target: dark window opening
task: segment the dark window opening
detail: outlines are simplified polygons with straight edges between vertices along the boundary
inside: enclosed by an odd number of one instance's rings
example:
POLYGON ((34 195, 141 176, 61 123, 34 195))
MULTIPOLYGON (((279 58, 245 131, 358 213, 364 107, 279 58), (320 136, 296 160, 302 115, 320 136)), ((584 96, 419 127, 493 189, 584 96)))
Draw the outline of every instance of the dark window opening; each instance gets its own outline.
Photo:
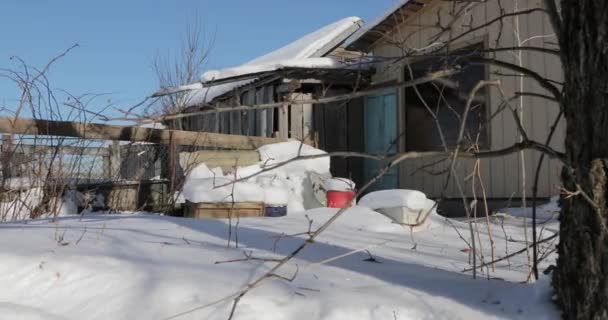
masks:
MULTIPOLYGON (((428 108, 435 114, 447 145, 450 149, 456 145, 461 125, 461 120, 466 107, 466 102, 473 88, 481 81, 486 79, 486 70, 484 65, 467 64, 460 72, 454 75, 422 84, 417 86, 420 96, 412 86, 405 89, 406 147, 407 151, 427 151, 444 149, 436 122, 428 108)), ((489 149, 487 101, 488 91, 484 88, 479 90, 473 100, 467 119, 463 138, 464 148, 476 145, 481 149, 489 149)), ((448 56, 430 58, 410 64, 412 75, 406 65, 405 68, 405 79, 415 79, 426 76, 430 72, 438 71, 457 64, 471 57, 482 57, 483 44, 478 44, 454 51, 448 56)))

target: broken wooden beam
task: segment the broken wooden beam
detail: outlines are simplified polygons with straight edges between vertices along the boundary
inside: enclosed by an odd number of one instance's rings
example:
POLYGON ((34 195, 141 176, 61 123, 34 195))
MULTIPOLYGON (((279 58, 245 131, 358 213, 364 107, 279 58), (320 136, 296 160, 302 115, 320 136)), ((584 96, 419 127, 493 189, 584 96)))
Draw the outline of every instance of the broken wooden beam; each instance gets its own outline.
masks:
POLYGON ((172 139, 179 145, 198 146, 223 149, 252 150, 264 145, 286 141, 285 139, 258 137, 213 133, 148 128, 131 126, 109 125, 97 123, 90 123, 46 120, 4 117, 0 117, 0 133, 24 134, 29 135, 44 135, 81 138, 88 139, 140 142, 145 142, 163 144, 169 144, 172 139))

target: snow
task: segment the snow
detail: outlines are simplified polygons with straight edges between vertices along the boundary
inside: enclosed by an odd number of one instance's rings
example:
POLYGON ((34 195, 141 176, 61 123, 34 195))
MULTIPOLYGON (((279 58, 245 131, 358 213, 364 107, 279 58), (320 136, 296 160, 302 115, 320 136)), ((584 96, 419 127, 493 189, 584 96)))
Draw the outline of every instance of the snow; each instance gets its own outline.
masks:
MULTIPOLYGON (((231 305, 231 297, 273 266, 273 262, 251 261, 216 264, 216 262, 242 258, 244 250, 258 257, 278 258, 288 254, 306 239, 306 235, 286 236, 307 231, 310 218, 315 229, 339 209, 321 208, 279 218, 256 218, 240 219, 238 229, 232 228, 232 246, 228 248, 228 220, 200 220, 139 214, 129 215, 93 215, 59 218, 57 222, 43 219, 1 224, 0 242, 7 244, 0 249, 0 314, 7 318, 48 319, 227 319, 231 305), (237 232, 239 248, 233 247, 237 232)), ((497 264, 495 273, 490 270, 490 277, 507 280, 486 279, 485 268, 477 280, 461 270, 470 267, 467 247, 457 233, 467 235, 468 225, 460 221, 442 219, 425 231, 414 234, 379 214, 363 207, 351 208, 318 238, 277 273, 287 277, 297 274, 292 282, 271 278, 245 295, 236 311, 235 320, 260 319, 364 320, 372 319, 556 319, 560 315, 552 303, 549 279, 545 277, 533 284, 519 283, 527 278, 524 253, 497 264)), ((509 240, 499 231, 493 234, 498 256, 502 256, 508 244, 510 253, 523 248, 523 227, 508 222, 504 227, 509 240)), ((480 224, 481 243, 489 244, 485 225, 480 224)), ((540 266, 541 270, 555 261, 556 255, 552 253, 540 266)), ((483 254, 489 260, 489 248, 485 245, 483 254)))
POLYGON ((345 67, 345 65, 336 59, 328 57, 321 57, 319 58, 312 58, 292 59, 267 63, 253 64, 246 64, 241 66, 219 70, 213 70, 205 72, 200 78, 203 83, 211 81, 251 74, 266 72, 277 70, 284 68, 308 68, 331 69, 345 67))
POLYGON ((321 206, 313 192, 312 175, 316 174, 325 177, 330 177, 330 159, 326 156, 317 158, 294 161, 284 165, 280 165, 299 156, 308 156, 323 155, 327 153, 297 141, 290 141, 281 143, 266 145, 258 149, 261 161, 257 164, 244 167, 238 167, 234 173, 224 173, 217 168, 210 169, 205 164, 201 164, 194 168, 188 175, 182 191, 183 199, 193 202, 255 202, 262 201, 267 204, 281 206, 286 205, 288 212, 293 213, 321 206), (233 183, 235 179, 240 180, 247 179, 233 183))
POLYGON ((4 221, 11 220, 19 220, 29 218, 32 210, 41 204, 43 199, 44 193, 42 188, 38 187, 33 188, 23 191, 14 193, 14 198, 8 201, 0 202, 0 220, 4 221))
MULTIPOLYGON (((549 202, 543 205, 537 206, 537 210, 536 214, 538 220, 546 220, 557 219, 559 215, 560 209, 558 203, 559 197, 556 196, 551 198, 549 202)), ((523 207, 516 207, 514 208, 507 208, 500 210, 500 212, 511 216, 518 217, 524 217, 532 218, 532 208, 528 206, 524 212, 523 207)), ((532 203, 529 201, 529 205, 532 203)))
POLYGON ((304 36, 293 42, 287 45, 250 61, 246 64, 260 64, 289 59, 298 59, 323 56, 328 53, 325 47, 332 42, 340 42, 351 34, 344 34, 351 30, 354 26, 358 27, 362 22, 360 18, 356 17, 347 17, 330 24, 304 36))
POLYGON ((354 191, 356 186, 355 187, 355 183, 351 180, 344 178, 333 178, 331 179, 327 179, 324 183, 324 189, 328 191, 354 191))
MULTIPOLYGON (((349 17, 337 21, 308 34, 289 44, 269 53, 251 60, 237 68, 243 69, 252 68, 252 66, 271 66, 283 63, 292 64, 289 66, 294 66, 298 64, 310 64, 313 60, 302 60, 309 58, 315 58, 322 57, 335 48, 327 46, 334 43, 338 44, 342 42, 354 32, 353 27, 358 28, 362 23, 361 19, 357 17, 349 17)), ((193 105, 208 102, 234 89, 251 82, 255 80, 243 80, 191 91, 188 104, 193 105)), ((201 76, 201 81, 209 80, 209 76, 213 76, 213 72, 209 71, 201 76)), ((183 89, 191 89, 199 85, 188 84, 183 89)), ((327 65, 328 60, 318 60, 317 63, 324 61, 320 64, 327 65)), ((218 70, 216 75, 222 74, 222 70, 218 70)), ((226 69, 223 73, 229 73, 226 69)))
POLYGON ((167 129, 167 128, 164 124, 157 122, 147 122, 137 126, 143 128, 161 129, 167 129))
POLYGON ((414 210, 430 210, 435 202, 427 198, 425 194, 416 190, 396 189, 394 190, 384 190, 372 192, 366 195, 359 200, 359 205, 373 209, 386 208, 405 207, 414 210))
MULTIPOLYGON (((29 189, 13 190, 4 193, 11 196, 9 201, 0 202, 0 221, 13 221, 29 219, 32 211, 43 204, 44 194, 44 189, 35 184, 36 187, 29 186, 29 189)), ((75 190, 67 189, 63 197, 59 197, 55 196, 48 199, 48 206, 53 211, 42 215, 46 217, 59 216, 64 216, 78 214, 78 205, 84 206, 87 196, 75 190)), ((15 188, 17 181, 26 182, 26 179, 18 179, 12 178, 12 183, 7 183, 15 188)), ((19 188, 27 187, 27 184, 20 184, 19 188)))
POLYGON ((211 169, 204 163, 201 163, 195 167, 190 170, 188 174, 188 179, 202 179, 219 177, 223 177, 223 173, 221 172, 221 168, 217 168, 211 169))
POLYGON ((264 191, 259 185, 252 183, 240 182, 232 183, 233 180, 225 178, 219 178, 195 179, 190 179, 185 184, 183 193, 185 198, 192 202, 203 202, 207 203, 226 202, 264 202, 264 191))
POLYGON ((409 227, 411 232, 419 232, 425 230, 435 224, 438 216, 435 209, 435 201, 427 199, 425 194, 419 191, 403 189, 396 189, 394 190, 384 190, 372 192, 361 198, 359 205, 375 210, 390 218, 395 222, 409 227))
POLYGON ((77 214, 79 213, 77 205, 74 199, 69 192, 63 197, 55 197, 50 200, 53 208, 57 211, 51 214, 53 215, 58 216, 65 216, 77 214))
MULTIPOLYGON (((298 141, 289 141, 280 143, 265 145, 259 148, 258 151, 260 153, 261 161, 264 167, 272 167, 288 161, 300 156, 302 157, 311 156, 319 156, 328 154, 324 151, 313 147, 298 141)), ((322 157, 307 159, 306 160, 294 161, 280 167, 281 170, 290 172, 305 171, 311 171, 321 174, 325 174, 329 173, 330 167, 330 157, 326 156, 322 156, 322 157)))

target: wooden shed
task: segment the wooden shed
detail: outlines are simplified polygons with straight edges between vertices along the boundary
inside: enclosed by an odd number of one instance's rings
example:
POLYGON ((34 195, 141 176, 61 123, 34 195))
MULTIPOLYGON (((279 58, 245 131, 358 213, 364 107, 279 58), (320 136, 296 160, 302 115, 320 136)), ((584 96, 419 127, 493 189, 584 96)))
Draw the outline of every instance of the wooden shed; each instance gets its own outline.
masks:
MULTIPOLYGON (((361 52, 374 57, 407 57, 380 64, 372 78, 372 83, 387 83, 408 80, 412 74, 416 77, 433 68, 441 59, 424 56, 442 44, 449 43, 449 50, 503 61, 530 69, 559 87, 563 76, 558 55, 540 51, 545 49, 558 50, 549 18, 542 10, 542 0, 520 1, 519 9, 516 1, 489 0, 485 1, 402 0, 376 20, 367 24, 348 40, 345 46, 348 50, 361 52), (512 51, 500 49, 520 46, 537 47, 542 50, 512 51), (502 14, 526 9, 527 14, 499 18, 502 14)), ((422 151, 440 150, 441 145, 436 126, 412 88, 388 90, 382 95, 369 96, 365 100, 365 150, 422 151)), ((552 95, 534 80, 495 64, 471 66, 458 75, 447 79, 458 84, 462 90, 453 90, 447 98, 452 108, 461 113, 465 100, 461 95, 481 80, 494 79, 499 80, 507 99, 516 96, 518 92, 530 93, 513 100, 530 139, 544 143, 559 113, 559 104, 546 97, 552 95)), ((486 194, 489 198, 505 200, 531 196, 535 170, 540 156, 537 151, 526 151, 522 154, 514 153, 507 156, 481 160, 479 167, 486 194)), ((511 146, 521 139, 511 112, 496 112, 504 100, 498 89, 480 90, 478 111, 473 113, 466 127, 478 135, 478 145, 481 150, 496 150, 511 146)), ((404 162, 390 177, 382 182, 382 188, 407 188, 421 190, 431 197, 441 197, 445 182, 445 162, 427 158, 404 162)), ((545 160, 540 173, 538 197, 548 197, 558 194, 560 165, 559 160, 545 160)), ((457 171, 468 197, 473 196, 470 176, 474 168, 475 160, 460 160, 457 171)), ((447 112, 438 112, 448 144, 455 142, 459 121, 447 112)), ((550 147, 563 151, 565 126, 563 120, 558 125, 550 147)), ((438 93, 428 86, 419 86, 420 93, 439 107, 438 93)), ((447 188, 447 197, 458 198, 460 195, 453 180, 447 188)), ((369 165, 363 171, 375 170, 375 166, 369 165)))
MULTIPOLYGON (((371 75, 371 70, 358 70, 351 68, 316 68, 312 66, 297 66, 281 65, 282 62, 295 62, 308 59, 327 58, 347 64, 359 61, 361 53, 344 50, 343 42, 355 33, 364 24, 360 18, 350 17, 335 22, 308 34, 274 51, 254 59, 243 65, 228 69, 209 72, 210 75, 221 73, 236 75, 215 79, 211 78, 204 82, 204 88, 192 91, 189 100, 190 107, 184 112, 202 112, 231 107, 278 103, 282 101, 292 101, 278 108, 274 107, 262 109, 209 113, 181 118, 167 123, 170 126, 192 131, 201 131, 253 136, 288 138, 297 139, 328 151, 362 150, 361 127, 348 125, 353 119, 360 118, 362 113, 362 99, 356 99, 346 102, 342 101, 330 104, 316 105, 305 101, 321 96, 330 96, 354 91, 356 86, 367 86, 371 75), (255 71, 256 66, 274 66, 267 70, 255 71), (304 101, 300 104, 293 101, 304 101)), ((350 177, 360 182, 362 161, 355 159, 332 159, 332 173, 337 176, 350 177)))

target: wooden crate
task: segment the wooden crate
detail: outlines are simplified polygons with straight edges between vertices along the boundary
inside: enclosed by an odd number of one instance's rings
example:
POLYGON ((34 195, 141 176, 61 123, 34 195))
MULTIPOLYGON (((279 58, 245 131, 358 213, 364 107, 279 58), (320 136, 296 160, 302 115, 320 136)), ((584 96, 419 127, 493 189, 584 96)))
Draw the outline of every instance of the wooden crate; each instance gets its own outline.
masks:
POLYGON ((223 218, 225 219, 230 218, 259 217, 264 216, 265 207, 263 202, 241 202, 233 203, 229 202, 223 203, 195 203, 187 201, 184 212, 184 216, 187 217, 202 219, 209 218, 223 218))

